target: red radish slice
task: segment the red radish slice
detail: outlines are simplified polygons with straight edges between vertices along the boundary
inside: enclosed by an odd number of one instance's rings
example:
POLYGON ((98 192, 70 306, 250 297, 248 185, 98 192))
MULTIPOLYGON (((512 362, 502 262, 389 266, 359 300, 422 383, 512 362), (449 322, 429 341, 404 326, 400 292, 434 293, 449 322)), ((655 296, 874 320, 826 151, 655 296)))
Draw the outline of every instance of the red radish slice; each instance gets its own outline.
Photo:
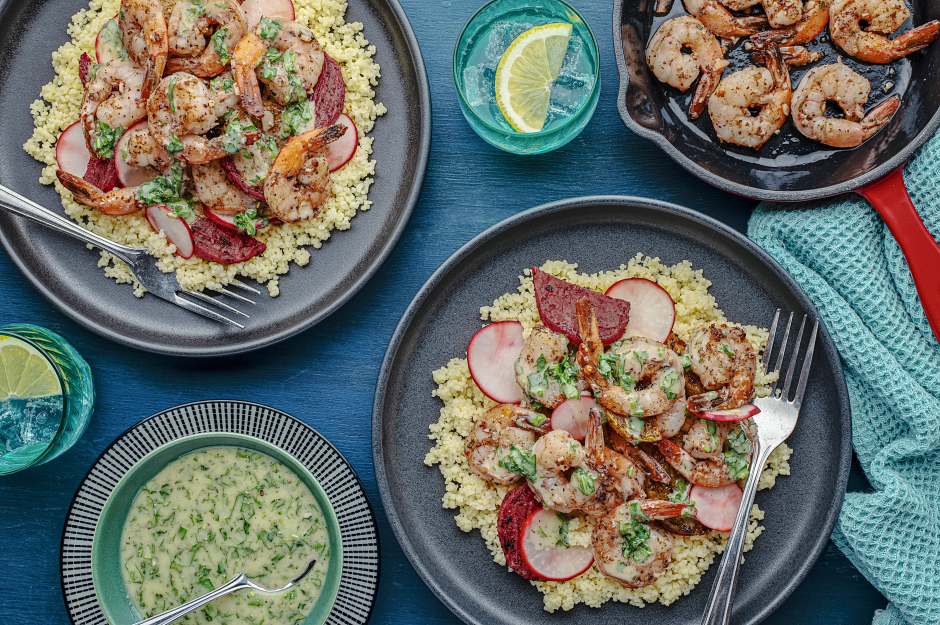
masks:
POLYGON ((203 259, 227 264, 242 262, 247 260, 262 252, 266 249, 266 244, 247 235, 224 227, 204 217, 197 220, 192 226, 193 243, 196 255, 203 259))
POLYGON ((188 224, 182 218, 175 216, 171 210, 163 205, 152 205, 145 210, 148 221, 155 231, 163 231, 169 242, 175 245, 177 249, 177 254, 184 258, 190 258, 194 252, 194 242, 192 233, 188 224))
POLYGON ((689 499, 694 504, 696 512, 695 517, 698 521, 707 527, 721 531, 731 531, 743 496, 743 491, 735 482, 718 488, 712 488, 695 485, 689 490, 689 499))
POLYGON ((699 412, 694 414, 702 418, 715 421, 732 422, 742 421, 755 415, 761 412, 759 408, 752 404, 745 404, 737 408, 727 410, 708 412, 699 412))
POLYGON ((523 558, 532 571, 549 581, 566 581, 582 574, 589 569, 594 560, 593 549, 589 547, 572 547, 556 544, 561 537, 562 523, 556 512, 540 508, 531 514, 523 527, 521 541, 523 558))
POLYGON ((116 59, 127 58, 127 52, 123 44, 122 35, 119 27, 117 15, 106 23, 97 36, 95 50, 98 63, 104 63, 116 59))
POLYGON ((293 21, 295 18, 295 12, 292 0, 244 0, 241 6, 246 18, 249 29, 253 29, 259 22, 261 17, 264 16, 271 18, 281 18, 293 21))
POLYGON ((529 568, 523 558, 521 551, 521 543, 522 529, 527 519, 534 511, 542 509, 542 505, 535 497, 531 489, 524 485, 507 493, 500 504, 497 521, 498 536, 508 565, 512 570, 524 578, 529 580, 542 578, 529 568))
MULTIPOLYGON (((234 215, 221 214, 214 211, 210 208, 206 206, 203 206, 203 213, 207 218, 224 227, 237 231, 239 227, 235 224, 234 215)), ((256 223, 256 228, 261 229, 265 225, 263 220, 259 219, 256 223)))
POLYGON ((502 403, 519 404, 523 398, 523 393, 516 381, 514 366, 520 355, 523 343, 523 329, 521 323, 514 321, 504 321, 489 324, 477 332, 472 338, 467 349, 468 366, 474 381, 483 393, 495 401, 502 403))
POLYGON ((316 127, 326 127, 336 122, 343 109, 345 101, 345 85, 342 75, 342 69, 339 63, 327 55, 325 56, 323 67, 317 82, 311 92, 309 97, 314 103, 316 127))
POLYGON ((358 146, 358 131, 354 122, 346 114, 341 114, 336 121, 336 123, 346 126, 346 132, 338 139, 327 145, 327 157, 330 172, 338 170, 351 160, 355 153, 358 146))
POLYGON ((587 395, 576 399, 567 399, 557 406, 551 414, 551 426, 553 430, 565 430, 576 440, 583 440, 587 433, 590 417, 590 409, 596 406, 595 400, 587 395))
POLYGON ((542 322, 552 331, 565 334, 570 341, 576 344, 581 342, 577 322, 575 301, 586 295, 590 300, 598 320, 600 338, 604 344, 610 344, 621 338, 630 318, 631 313, 630 304, 564 281, 532 266, 532 274, 538 311, 542 322))
POLYGON ((148 121, 144 119, 130 126, 121 136, 115 146, 115 151, 114 161, 118 177, 123 187, 136 187, 155 178, 158 174, 156 170, 150 167, 139 168, 128 164, 124 159, 126 152, 126 146, 132 132, 149 129, 148 121))
POLYGON ((630 319, 625 332, 625 336, 643 336, 659 342, 665 342, 671 333, 675 319, 675 305, 670 295, 655 282, 642 278, 629 278, 617 282, 608 289, 605 294, 613 298, 628 301, 630 305, 630 319))
POLYGON ((243 192, 255 199, 264 200, 264 194, 262 189, 255 188, 248 184, 230 156, 226 156, 219 160, 228 178, 243 192))
POLYGON ((61 134, 56 145, 56 159, 58 167, 62 171, 82 178, 87 170, 92 156, 87 147, 83 128, 80 122, 76 122, 65 129, 61 134))
POLYGON ((92 64, 91 59, 88 54, 83 52, 79 60, 79 76, 82 83, 83 87, 87 86, 88 78, 88 73, 90 65, 92 64))

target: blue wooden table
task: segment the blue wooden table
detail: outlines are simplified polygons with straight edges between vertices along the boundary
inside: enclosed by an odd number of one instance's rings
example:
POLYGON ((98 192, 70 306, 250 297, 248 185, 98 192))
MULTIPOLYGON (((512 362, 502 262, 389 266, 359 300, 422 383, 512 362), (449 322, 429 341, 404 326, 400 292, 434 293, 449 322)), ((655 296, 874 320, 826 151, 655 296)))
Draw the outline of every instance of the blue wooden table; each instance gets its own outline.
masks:
MULTIPOLYGON (((583 134, 564 148, 542 156, 515 157, 488 146, 472 132, 459 111, 452 78, 451 59, 457 34, 480 2, 402 0, 422 48, 433 96, 433 136, 430 163, 420 202, 402 241, 375 278, 339 312, 304 334, 252 354, 209 360, 186 360, 143 353, 109 342, 72 322, 39 296, 0 252, 0 324, 22 320, 51 328, 69 338, 91 365, 96 381, 97 399, 94 417, 83 439, 70 452, 51 463, 0 479, 0 617, 2 625, 68 624, 59 581, 59 544, 67 507, 81 479, 100 452, 121 432, 150 414, 179 403, 205 399, 244 399, 265 403, 295 415, 328 437, 348 459, 363 481, 378 515, 382 548, 381 583, 373 623, 454 623, 458 620, 426 588, 402 554, 386 520, 373 476, 370 423, 374 386, 385 349, 398 319, 422 284, 446 258, 476 234, 519 211, 553 200, 591 194, 622 194, 652 197, 691 207, 743 231, 755 202, 715 190, 683 171, 653 145, 631 134, 618 118, 615 102, 617 75, 611 42, 611 9, 609 1, 571 0, 593 28, 601 50, 602 92, 599 107, 583 134)), ((831 543, 799 589, 766 623, 865 623, 887 602, 831 543)), ((848 489, 868 487, 856 462, 848 489)))

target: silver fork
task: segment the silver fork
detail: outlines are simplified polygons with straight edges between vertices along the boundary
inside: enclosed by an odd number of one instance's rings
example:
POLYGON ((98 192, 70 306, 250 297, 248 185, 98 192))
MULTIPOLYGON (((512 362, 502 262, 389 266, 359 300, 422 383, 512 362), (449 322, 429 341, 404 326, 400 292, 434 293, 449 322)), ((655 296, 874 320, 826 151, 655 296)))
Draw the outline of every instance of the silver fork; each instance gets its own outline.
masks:
MULTIPOLYGON (((118 244, 83 228, 74 222, 40 206, 0 184, 0 208, 29 219, 107 251, 125 263, 130 269, 139 283, 151 293, 178 306, 215 321, 225 322, 243 329, 243 325, 216 312, 182 297, 180 293, 247 318, 249 315, 219 300, 201 293, 184 289, 177 281, 174 273, 164 273, 157 268, 153 259, 145 249, 133 248, 118 244)), ((254 301, 224 288, 219 292, 229 297, 254 305, 254 301)), ((236 280, 231 283, 236 287, 260 296, 258 290, 236 280)))
MULTIPOLYGON (((773 384, 770 397, 756 399, 753 403, 762 411, 752 418, 756 427, 756 437, 752 437, 752 462, 740 506, 703 615, 702 625, 724 625, 729 622, 737 573, 745 541, 750 514, 761 472, 771 452, 789 437, 795 427, 809 376, 819 322, 815 320, 810 338, 807 346, 793 401, 789 400, 791 385, 800 355, 802 338, 807 319, 804 314, 791 354, 785 380, 778 398, 777 391, 779 379, 773 384)), ((765 371, 768 371, 781 312, 777 310, 762 361, 765 371)), ((787 347, 793 318, 790 314, 773 371, 780 373, 787 347)))

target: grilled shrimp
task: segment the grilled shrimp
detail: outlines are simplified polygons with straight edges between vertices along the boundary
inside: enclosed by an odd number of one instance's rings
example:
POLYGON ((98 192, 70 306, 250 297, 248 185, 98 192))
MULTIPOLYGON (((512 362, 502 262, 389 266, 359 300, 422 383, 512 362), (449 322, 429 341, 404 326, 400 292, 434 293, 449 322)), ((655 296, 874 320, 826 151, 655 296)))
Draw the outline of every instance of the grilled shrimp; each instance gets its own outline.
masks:
POLYGON ((701 78, 692 98, 689 114, 690 118, 695 119, 704 111, 709 97, 718 85, 724 70, 729 63, 724 57, 721 46, 715 36, 704 27, 701 22, 690 16, 683 16, 669 19, 661 25, 652 38, 647 49, 647 59, 649 66, 657 79, 682 91, 687 91, 701 73, 701 78), (690 49, 692 54, 684 54, 683 49, 690 49))
POLYGON ((249 30, 244 13, 236 0, 185 0, 176 4, 169 21, 170 51, 180 57, 199 57, 195 58, 170 58, 167 63, 167 73, 182 71, 201 77, 211 77, 220 74, 232 59, 232 53, 236 45, 249 30), (218 27, 208 41, 206 36, 213 26, 218 27))
POLYGON ((762 31, 751 36, 749 41, 752 46, 758 49, 766 49, 772 46, 800 46, 810 42, 818 36, 825 28, 829 21, 831 0, 809 0, 805 4, 801 20, 793 25, 783 28, 762 31))
POLYGON ((517 383, 529 397, 549 408, 554 408, 566 399, 566 395, 562 392, 561 383, 549 370, 550 365, 561 363, 568 357, 567 346, 568 341, 564 335, 555 333, 542 326, 535 326, 525 340, 519 358, 515 363, 515 372, 517 383), (536 375, 537 381, 530 376, 540 373, 544 374, 540 376, 536 375))
POLYGON ((310 219, 316 216, 331 194, 331 184, 327 160, 324 151, 325 146, 342 136, 347 127, 338 124, 325 128, 317 128, 293 137, 282 147, 268 173, 264 185, 264 196, 273 213, 284 222, 290 222, 310 219))
POLYGON ((789 117, 792 91, 787 67, 779 50, 775 48, 768 51, 760 51, 754 55, 760 55, 767 67, 749 66, 724 78, 709 100, 708 109, 716 133, 721 141, 758 149, 778 132, 789 117), (759 109, 758 115, 753 114, 754 109, 759 109))
POLYGON ((146 102, 140 98, 146 74, 130 60, 113 60, 99 67, 94 76, 87 84, 80 111, 88 151, 106 158, 106 152, 111 151, 120 132, 110 130, 126 128, 147 116, 146 102), (110 132, 111 138, 98 135, 102 130, 110 132), (99 124, 105 124, 109 128, 103 129, 99 124))
POLYGON ((690 453, 672 440, 668 439, 663 439, 655 443, 669 464, 692 484, 708 487, 716 487, 723 486, 735 481, 730 472, 731 467, 725 463, 723 458, 716 460, 694 458, 690 453))
POLYGON ((688 430, 682 437, 682 446, 694 459, 721 461, 724 442, 728 435, 736 426, 736 422, 716 422, 692 416, 690 418, 691 424, 688 430))
POLYGON ((651 499, 634 499, 619 506, 597 522, 592 539, 596 566, 599 572, 629 588, 638 588, 652 584, 661 576, 670 562, 674 540, 672 535, 651 524, 651 520, 662 520, 691 514, 692 506, 651 499))
MULTIPOLYGON (((749 36, 768 28, 768 19, 762 16, 754 16, 736 17, 718 0, 684 0, 685 7, 691 15, 697 18, 704 27, 717 37, 731 39, 738 37, 749 36)), ((781 0, 772 0, 776 2, 781 0)))
POLYGON ((146 100, 163 76, 168 54, 168 30, 160 0, 121 0, 118 26, 122 34, 123 44, 131 57, 144 71, 144 79, 141 91, 141 99, 146 100))
POLYGON ((851 56, 866 62, 885 64, 906 56, 931 44, 940 34, 940 21, 935 20, 908 31, 892 40, 887 37, 901 26, 911 16, 904 0, 836 0, 831 8, 830 29, 834 42, 851 56))
POLYGON ((277 102, 282 105, 305 100, 318 81, 324 62, 324 54, 310 29, 296 22, 281 19, 271 20, 264 17, 255 29, 240 40, 233 53, 233 70, 241 95, 243 108, 251 114, 260 118, 264 112, 259 80, 266 85, 268 93, 277 102))
POLYGON ((126 215, 141 210, 146 209, 148 205, 137 197, 138 187, 116 188, 108 192, 103 192, 99 189, 78 176, 58 170, 56 175, 61 184, 72 193, 76 201, 99 211, 103 214, 117 216, 126 215))
POLYGON ((136 127, 126 131, 127 138, 124 142, 121 157, 127 164, 139 168, 150 167, 161 172, 165 171, 173 161, 165 149, 157 143, 147 128, 136 127))
POLYGON ((546 507, 560 512, 569 513, 583 508, 589 500, 598 494, 598 481, 600 474, 587 463, 587 455, 584 448, 564 430, 552 430, 537 440, 532 448, 535 460, 535 480, 529 479, 529 483, 537 499, 546 507))
POLYGON ((856 147, 871 137, 887 124, 900 106, 900 99, 897 95, 886 100, 865 114, 863 106, 867 103, 871 85, 866 79, 840 62, 811 68, 803 77, 792 98, 793 119, 797 130, 807 137, 833 147, 844 148, 856 147), (844 119, 825 117, 827 101, 836 102, 844 111, 844 119))
POLYGON ((192 168, 192 177, 195 194, 201 202, 216 212, 223 214, 234 214, 258 206, 258 201, 247 194, 231 181, 222 166, 220 160, 213 160, 203 164, 195 164, 192 168))
POLYGON ((502 404, 487 411, 472 427, 465 441, 465 451, 471 472, 485 480, 499 485, 510 485, 522 477, 500 465, 500 459, 511 455, 513 446, 522 451, 529 451, 536 439, 536 430, 526 426, 528 420, 537 414, 515 405, 502 404))
POLYGON ((691 362, 691 369, 698 377, 707 392, 688 397, 688 409, 696 413, 706 410, 723 410, 736 408, 748 402, 753 392, 753 384, 756 371, 756 354, 742 329, 724 324, 719 325, 713 324, 709 326, 704 326, 694 331, 687 347, 691 362))

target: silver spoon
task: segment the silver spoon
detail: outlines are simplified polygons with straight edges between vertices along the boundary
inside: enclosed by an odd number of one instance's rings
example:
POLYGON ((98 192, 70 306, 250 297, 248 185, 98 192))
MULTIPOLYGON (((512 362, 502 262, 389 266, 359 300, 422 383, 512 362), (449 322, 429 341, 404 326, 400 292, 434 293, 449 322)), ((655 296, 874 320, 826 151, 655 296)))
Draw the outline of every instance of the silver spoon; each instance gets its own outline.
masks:
POLYGON ((247 578, 244 574, 240 574, 224 585, 208 593, 165 612, 136 623, 135 625, 167 625, 229 593, 246 588, 251 588, 262 593, 277 593, 285 591, 300 582, 313 568, 316 563, 315 557, 300 575, 281 588, 275 589, 267 589, 259 586, 247 578))

